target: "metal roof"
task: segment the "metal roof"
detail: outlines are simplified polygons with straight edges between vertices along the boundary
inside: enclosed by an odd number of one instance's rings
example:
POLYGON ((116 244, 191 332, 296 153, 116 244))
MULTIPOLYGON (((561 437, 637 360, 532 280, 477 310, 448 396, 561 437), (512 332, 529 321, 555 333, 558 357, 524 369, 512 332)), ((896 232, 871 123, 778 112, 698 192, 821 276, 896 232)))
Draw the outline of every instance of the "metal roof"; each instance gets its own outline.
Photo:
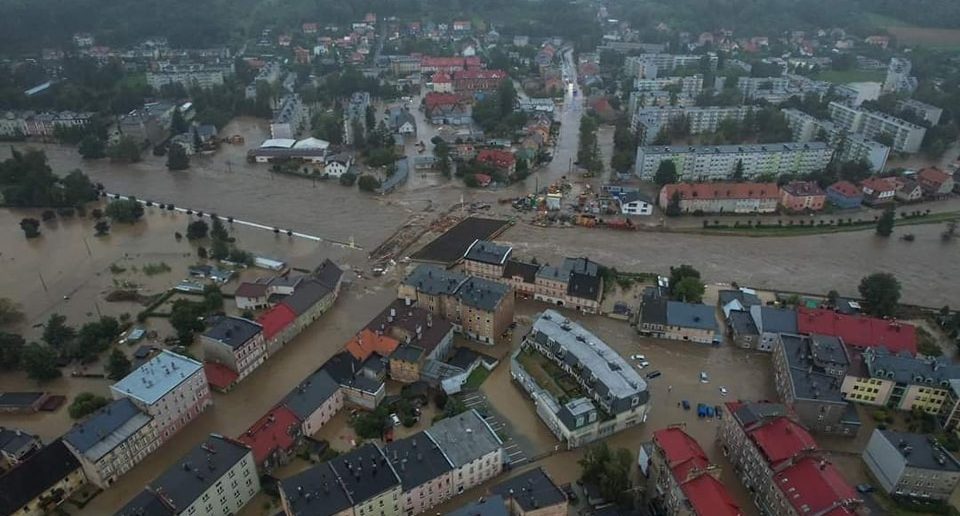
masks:
POLYGON ((128 398, 122 398, 112 402, 98 410, 87 419, 77 424, 63 436, 64 440, 79 452, 85 455, 91 462, 95 462, 134 435, 145 426, 151 424, 152 417, 144 413, 128 398))
POLYGON ((262 326, 252 321, 240 317, 228 316, 219 319, 215 324, 204 333, 204 337, 217 341, 230 347, 235 349, 240 347, 258 334, 262 332, 262 326))
POLYGON ((159 354, 111 386, 111 390, 122 395, 137 399, 148 405, 152 405, 188 378, 202 369, 202 363, 167 350, 162 350, 159 354))
POLYGON ((446 454, 453 466, 458 468, 488 454, 501 449, 503 445, 501 440, 487 423, 473 408, 460 414, 439 421, 425 431, 432 439, 446 454))
POLYGON ((469 247, 464 255, 465 259, 495 265, 504 265, 512 251, 512 247, 504 245, 497 244, 493 242, 482 240, 475 240, 469 247))
POLYGON ((435 479, 448 472, 452 471, 454 467, 444 452, 430 437, 426 432, 420 432, 407 438, 388 443, 384 448, 384 454, 401 480, 403 491, 409 491, 416 487, 435 479))

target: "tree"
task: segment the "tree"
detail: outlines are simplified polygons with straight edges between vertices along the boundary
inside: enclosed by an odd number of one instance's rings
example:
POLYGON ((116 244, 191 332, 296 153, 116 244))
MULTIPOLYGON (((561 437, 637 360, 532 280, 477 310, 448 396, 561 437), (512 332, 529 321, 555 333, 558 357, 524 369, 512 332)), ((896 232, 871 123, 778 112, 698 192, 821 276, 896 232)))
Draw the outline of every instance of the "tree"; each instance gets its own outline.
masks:
POLYGON ((76 330, 66 324, 66 317, 60 314, 55 313, 50 316, 45 325, 42 337, 43 341, 56 350, 64 350, 76 336, 76 330))
POLYGON ((115 381, 119 380, 126 376, 131 371, 132 366, 130 361, 122 351, 118 349, 114 349, 109 356, 105 369, 106 369, 108 378, 115 381))
POLYGON ((0 326, 10 325, 19 322, 23 319, 24 315, 20 308, 19 304, 8 298, 0 298, 0 326))
POLYGON ((95 236, 106 236, 109 232, 110 226, 108 222, 104 220, 98 220, 95 224, 94 229, 95 227, 95 236))
POLYGON ((835 307, 837 302, 839 297, 839 293, 835 290, 830 290, 827 295, 827 301, 830 307, 835 307))
POLYGON ((675 191, 668 202, 668 204, 665 208, 665 214, 670 217, 680 216, 682 212, 681 203, 681 195, 679 191, 675 191))
POLYGON ((0 332, 0 370, 11 370, 15 368, 20 364, 22 352, 25 342, 21 335, 10 333, 0 332))
POLYGON ((654 177, 654 182, 659 186, 663 186, 667 184, 672 184, 677 182, 679 177, 677 172, 675 163, 671 160, 662 160, 659 165, 654 177))
POLYGON ((114 222, 125 223, 135 223, 144 215, 144 209, 141 203, 134 199, 118 199, 111 202, 106 206, 105 215, 111 218, 114 222))
POLYGON ((69 415, 73 419, 81 419, 88 415, 109 404, 109 400, 105 397, 99 396, 89 392, 82 392, 75 397, 68 408, 69 415))
POLYGON ((744 179, 744 165, 742 159, 738 159, 734 170, 731 177, 731 180, 737 182, 742 182, 744 179))
POLYGON ((674 297, 681 301, 689 303, 701 303, 705 289, 704 284, 698 279, 694 277, 683 277, 674 289, 674 297))
POLYGON ((893 207, 886 208, 877 222, 876 229, 876 234, 883 237, 889 237, 893 232, 895 221, 895 213, 893 207))
POLYGON ((225 240, 219 239, 213 239, 210 249, 209 256, 216 260, 222 260, 226 259, 229 255, 230 250, 229 245, 225 240))
POLYGON ((116 161, 132 163, 141 161, 141 147, 139 143, 130 136, 123 136, 116 142, 107 147, 107 156, 116 161))
POLYGON ((352 187, 356 183, 357 179, 357 175, 351 172, 347 172, 342 174, 339 179, 339 183, 344 186, 352 187))
POLYGON ((670 270, 669 289, 670 293, 673 297, 677 297, 676 290, 677 286, 684 278, 691 277, 699 281, 701 278, 700 272, 691 266, 686 264, 683 264, 677 267, 671 267, 670 270))
POLYGON ((630 474, 633 461, 631 453, 624 449, 611 450, 604 441, 599 444, 590 446, 578 462, 582 469, 581 479, 585 482, 599 487, 602 496, 608 500, 618 504, 627 501, 628 493, 630 486, 630 474))
POLYGON ((886 317, 893 316, 897 310, 902 286, 893 274, 880 272, 869 275, 862 279, 858 288, 864 303, 866 312, 877 317, 886 317))
POLYGON ((367 174, 359 176, 358 182, 358 186, 360 190, 369 192, 373 192, 377 190, 381 185, 381 183, 375 176, 367 174))
POLYGON ((40 236, 40 223, 37 219, 33 218, 23 218, 19 224, 24 233, 25 237, 29 239, 34 238, 40 236))
POLYGON ((169 148, 167 158, 166 166, 168 170, 175 171, 184 170, 190 167, 190 159, 182 145, 178 144, 172 144, 169 148))
POLYGON ((31 343, 24 347, 21 356, 21 363, 29 378, 41 382, 49 381, 57 378, 62 375, 56 364, 58 359, 57 352, 52 348, 35 343, 31 343))
POLYGON ((99 159, 106 156, 106 146, 103 140, 92 134, 88 134, 79 142, 78 151, 83 159, 99 159))
POLYGON ((175 136, 187 132, 189 129, 189 123, 185 119, 181 110, 179 107, 175 107, 171 119, 171 136, 175 136))
POLYGON ((221 220, 217 217, 212 219, 212 225, 210 231, 210 235, 212 239, 218 240, 222 240, 228 242, 230 241, 229 233, 221 220))
POLYGON ((196 220, 189 223, 186 232, 187 240, 194 240, 206 238, 208 234, 209 228, 208 224, 203 220, 196 220))

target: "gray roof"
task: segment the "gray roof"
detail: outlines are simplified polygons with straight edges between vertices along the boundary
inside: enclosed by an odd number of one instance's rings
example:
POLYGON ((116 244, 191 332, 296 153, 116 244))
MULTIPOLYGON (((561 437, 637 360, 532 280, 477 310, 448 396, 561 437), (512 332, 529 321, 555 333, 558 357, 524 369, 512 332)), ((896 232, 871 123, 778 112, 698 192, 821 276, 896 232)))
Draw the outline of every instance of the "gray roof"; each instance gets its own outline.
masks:
POLYGON ((476 277, 471 277, 461 284, 456 294, 458 299, 465 304, 484 311, 493 311, 500 303, 504 298, 511 294, 511 290, 509 286, 492 281, 476 277))
POLYGON ((567 289, 567 293, 572 296, 584 299, 593 300, 599 300, 603 293, 601 286, 601 278, 597 275, 592 275, 575 272, 570 274, 567 289))
POLYGON ((453 466, 439 446, 424 432, 420 432, 409 437, 386 444, 384 453, 401 480, 402 487, 405 492, 439 477, 445 473, 453 470, 453 466))
POLYGON ((429 353, 436 349, 453 331, 453 325, 445 318, 435 315, 423 308, 415 306, 408 306, 404 299, 396 299, 378 315, 367 324, 366 329, 388 335, 402 343, 415 345, 423 351, 429 353))
POLYGON ((446 514, 446 516, 509 516, 506 506, 505 500, 499 494, 482 498, 478 501, 470 503, 446 514))
POLYGON ((593 387, 595 401, 606 400, 602 404, 609 405, 608 411, 616 413, 635 408, 634 398, 638 398, 637 403, 645 403, 649 397, 646 382, 634 368, 604 342, 578 324, 571 322, 554 310, 546 310, 537 318, 527 338, 550 350, 573 368, 580 366, 589 372, 597 379, 593 387))
POLYGON ((343 275, 343 270, 329 259, 325 259, 323 263, 317 268, 314 274, 315 279, 323 285, 332 290, 335 289, 341 280, 343 275))
POLYGON ((0 426, 0 451, 6 452, 15 455, 19 454, 20 451, 34 443, 39 441, 39 437, 24 431, 17 429, 7 428, 0 426))
POLYGON ((811 341, 810 337, 787 334, 781 334, 780 339, 784 347, 784 355, 788 364, 787 370, 795 398, 799 399, 838 402, 845 402, 841 392, 841 385, 842 379, 826 373, 822 368, 816 365, 810 353, 811 341))
POLYGON ((667 325, 667 300, 663 298, 654 296, 648 296, 645 292, 639 315, 639 320, 641 323, 663 325, 667 325))
POLYGON ((498 244, 489 241, 481 240, 475 240, 469 247, 464 255, 465 259, 495 265, 504 265, 512 252, 512 247, 498 244))
POLYGON ((557 412, 557 415, 567 429, 574 430, 592 423, 596 421, 597 415, 597 410, 596 405, 589 399, 584 397, 580 397, 571 400, 561 406, 557 412), (591 413, 594 419, 591 421, 591 413))
POLYGON ((222 343, 234 349, 240 347, 262 331, 262 325, 240 317, 229 316, 221 318, 210 328, 204 334, 205 337, 222 343))
POLYGON ((327 516, 339 513, 352 507, 354 504, 343 489, 329 463, 324 463, 308 469, 288 478, 279 481, 279 486, 285 494, 292 514, 299 516, 327 516))
POLYGON ((453 295, 459 288, 462 283, 466 281, 468 277, 460 273, 449 271, 433 265, 425 264, 417 266, 403 281, 404 284, 414 286, 419 291, 431 295, 453 295))
POLYGON ((318 370, 309 376, 285 396, 282 403, 303 421, 308 418, 339 390, 340 386, 326 370, 318 370))
POLYGON ((889 379, 902 384, 926 384, 946 389, 950 387, 950 380, 960 380, 960 366, 942 358, 917 358, 904 354, 892 354, 884 348, 872 347, 865 350, 862 354, 863 360, 871 377, 889 379))
POLYGON ((505 264, 503 274, 504 278, 522 277, 525 283, 534 283, 539 267, 538 265, 518 261, 510 258, 505 264))
POLYGON ((719 290, 719 302, 721 306, 725 305, 734 300, 738 300, 744 308, 749 308, 750 306, 761 305, 762 303, 758 296, 753 293, 738 289, 739 290, 719 290))
POLYGON ((459 346, 455 348, 453 355, 445 363, 461 368, 463 370, 468 370, 471 365, 480 358, 480 354, 469 348, 459 346))
POLYGON ((70 452, 59 438, 49 445, 41 449, 20 464, 0 476, 0 514, 15 514, 41 494, 53 487, 67 476, 80 468, 80 464, 76 457, 70 452))
POLYGON ((287 306, 298 316, 308 311, 325 297, 332 293, 332 289, 313 279, 305 279, 298 284, 293 293, 285 298, 281 303, 287 306))
POLYGON ((947 451, 933 441, 930 436, 924 434, 877 429, 875 432, 879 432, 892 446, 896 448, 909 466, 925 469, 952 472, 960 472, 960 463, 947 451), (912 448, 905 453, 907 447, 912 448))
POLYGON ((62 437, 65 441, 94 462, 101 458, 151 422, 152 418, 139 410, 129 398, 121 398, 110 403, 97 411, 85 420, 77 424, 62 437))
POLYGON ((390 360, 395 360, 409 362, 418 362, 424 354, 424 350, 417 346, 404 344, 398 347, 390 356, 390 360))
POLYGON ((783 416, 787 414, 786 407, 782 404, 778 403, 758 402, 747 402, 732 413, 742 427, 748 427, 758 422, 761 422, 767 419, 783 416))
POLYGON ((797 318, 797 314, 795 310, 783 308, 777 308, 765 306, 754 306, 750 308, 750 312, 758 329, 762 333, 798 333, 797 318))
POLYGON ((439 447, 443 450, 454 467, 458 468, 479 458, 502 448, 502 441, 480 415, 473 408, 458 415, 440 420, 425 431, 439 447))
POLYGON ((507 499, 513 499, 525 512, 568 502, 565 493, 551 480, 541 466, 522 474, 514 477, 490 488, 491 492, 507 499))
POLYGON ((729 312, 728 325, 736 335, 760 335, 749 312, 737 310, 729 312))
POLYGON ((628 204, 632 202, 641 201, 651 205, 652 202, 650 197, 637 191, 630 191, 622 194, 619 198, 621 205, 628 204))
POLYGON ((379 447, 371 443, 366 443, 349 452, 339 456, 329 462, 354 505, 362 503, 383 493, 400 486, 400 479, 379 447))
POLYGON ((210 434, 200 445, 196 446, 147 486, 143 493, 150 497, 139 496, 123 507, 119 514, 132 516, 144 514, 141 509, 151 510, 156 507, 150 498, 161 502, 161 498, 174 509, 170 514, 179 514, 192 504, 213 485, 220 481, 227 472, 249 455, 249 462, 253 462, 251 449, 240 443, 216 434, 210 434))
POLYGON ((815 334, 811 334, 809 348, 813 359, 819 362, 828 362, 845 366, 850 365, 850 360, 845 347, 841 339, 837 337, 815 334))
POLYGON ((640 146, 640 151, 647 155, 661 154, 665 155, 690 153, 707 155, 718 154, 731 154, 765 152, 811 150, 823 150, 827 148, 827 144, 823 142, 810 142, 791 142, 756 144, 738 144, 713 146, 709 145, 689 146, 640 146))
POLYGON ((667 324, 680 327, 717 331, 719 327, 716 320, 716 316, 714 307, 703 304, 686 303, 677 301, 667 301, 666 316, 667 324))

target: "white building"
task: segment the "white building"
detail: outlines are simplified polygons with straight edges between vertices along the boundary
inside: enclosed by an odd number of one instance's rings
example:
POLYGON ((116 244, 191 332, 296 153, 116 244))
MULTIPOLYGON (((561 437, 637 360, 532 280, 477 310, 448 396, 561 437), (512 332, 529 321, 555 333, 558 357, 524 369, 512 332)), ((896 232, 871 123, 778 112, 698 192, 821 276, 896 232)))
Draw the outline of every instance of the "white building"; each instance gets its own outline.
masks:
POLYGON ((491 427, 473 408, 456 416, 441 420, 425 431, 436 445, 445 453, 453 468, 451 484, 454 494, 460 494, 500 474, 503 470, 505 459, 502 441, 491 427))
POLYGON ((204 89, 224 84, 224 78, 232 73, 232 66, 214 66, 194 63, 188 64, 168 64, 160 65, 157 70, 146 72, 146 81, 154 90, 159 91, 164 85, 180 83, 186 88, 198 87, 204 89))
POLYGON ((147 514, 173 514, 195 516, 227 516, 240 513, 243 508, 260 490, 260 483, 252 450, 240 442, 216 434, 212 434, 158 477, 148 484, 145 489, 119 511, 117 516, 137 516, 147 514))
POLYGON ((673 160, 681 181, 727 180, 733 173, 738 163, 742 163, 744 178, 751 179, 763 174, 779 175, 789 173, 804 174, 823 169, 830 161, 833 152, 825 142, 797 143, 783 143, 707 146, 638 146, 635 172, 640 179, 652 181, 661 161, 673 160))
POLYGON ((153 417, 153 422, 157 429, 157 439, 163 443, 212 404, 212 398, 202 364, 194 360, 163 349, 159 354, 110 387, 114 399, 128 398, 143 411, 153 417))
POLYGON ((939 124, 940 119, 943 111, 941 108, 913 99, 905 99, 898 101, 897 106, 898 109, 912 112, 924 120, 932 126, 939 124))
POLYGON ((634 90, 644 92, 661 91, 670 88, 679 88, 678 95, 681 96, 694 98, 701 94, 703 89, 703 75, 698 75, 686 76, 668 77, 651 79, 635 79, 634 84, 634 90))
POLYGON ((889 63, 886 76, 883 84, 882 91, 888 93, 906 91, 911 91, 916 88, 916 79, 909 76, 913 65, 909 59, 897 57, 892 57, 889 63))
MULTIPOLYGON (((671 72, 678 68, 690 66, 699 67, 703 55, 652 53, 645 53, 637 56, 626 56, 624 68, 629 77, 655 79, 661 72, 671 72)), ((718 58, 715 54, 707 54, 711 69, 716 69, 718 58)))
POLYGON ((706 106, 698 107, 665 106, 661 107, 640 107, 633 113, 632 126, 638 137, 641 145, 648 145, 652 143, 661 129, 678 120, 684 120, 689 123, 691 134, 709 133, 716 131, 721 121, 728 119, 740 121, 754 108, 750 106, 706 106))
POLYGON ((621 213, 625 215, 636 215, 647 216, 652 214, 653 210, 653 205, 651 200, 638 192, 630 192, 622 195, 619 199, 621 213))
POLYGON ((875 429, 862 455, 865 464, 885 492, 891 495, 924 500, 947 501, 960 481, 960 464, 951 453, 935 442, 930 435, 875 429))
POLYGON ((222 364, 237 373, 236 381, 242 380, 267 360, 266 348, 262 325, 240 317, 228 316, 220 319, 203 334, 200 338, 203 348, 205 361, 222 364))
POLYGON ((853 107, 837 102, 830 102, 829 107, 829 112, 832 119, 840 129, 853 133, 858 133, 869 139, 878 140, 885 136, 891 138, 893 143, 892 149, 898 152, 913 153, 918 152, 926 132, 925 128, 890 115, 884 113, 853 107))
POLYGON ((330 156, 327 160, 324 171, 325 175, 331 178, 337 178, 350 171, 353 161, 352 156, 348 154, 340 154, 338 155, 330 156))
POLYGON ((866 161, 874 173, 882 171, 889 156, 890 148, 878 142, 866 138, 862 135, 849 133, 841 129, 833 122, 816 118, 796 109, 783 109, 786 120, 793 133, 794 140, 798 142, 825 141, 835 148, 835 152, 839 152, 838 158, 843 161, 866 161))

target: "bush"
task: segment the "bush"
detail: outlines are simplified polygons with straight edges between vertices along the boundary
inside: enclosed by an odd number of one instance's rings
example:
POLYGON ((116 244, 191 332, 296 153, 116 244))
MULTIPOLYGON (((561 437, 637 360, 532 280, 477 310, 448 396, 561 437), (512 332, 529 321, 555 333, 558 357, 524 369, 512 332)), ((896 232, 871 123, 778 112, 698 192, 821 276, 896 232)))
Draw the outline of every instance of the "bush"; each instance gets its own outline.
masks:
POLYGON ((360 176, 358 180, 358 186, 360 190, 369 192, 373 192, 377 190, 381 186, 381 182, 377 178, 369 174, 365 174, 360 176))
POLYGON ((80 419, 107 405, 110 401, 106 398, 88 392, 84 392, 77 395, 69 406, 68 410, 69 414, 72 419, 80 419))
POLYGON ((125 223, 135 223, 144 215, 144 207, 136 200, 130 198, 125 200, 115 200, 106 206, 105 214, 116 222, 125 223))

